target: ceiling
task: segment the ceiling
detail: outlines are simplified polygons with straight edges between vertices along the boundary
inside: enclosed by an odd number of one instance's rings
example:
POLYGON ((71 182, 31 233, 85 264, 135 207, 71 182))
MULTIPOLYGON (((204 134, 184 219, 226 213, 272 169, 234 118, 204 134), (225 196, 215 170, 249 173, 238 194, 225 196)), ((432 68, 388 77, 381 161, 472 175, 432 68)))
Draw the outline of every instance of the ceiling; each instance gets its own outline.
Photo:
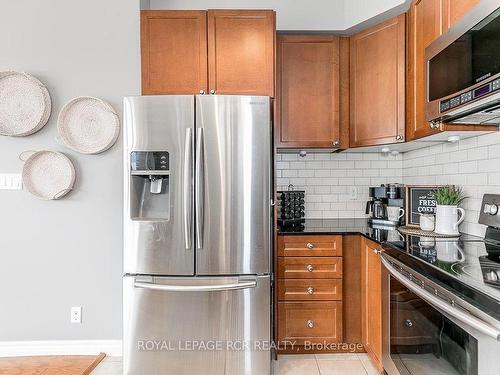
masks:
POLYGON ((203 9, 234 8, 273 9, 277 11, 277 29, 291 31, 295 30, 326 31, 335 31, 343 33, 351 33, 405 11, 410 0, 274 0, 141 0, 141 9, 203 9))

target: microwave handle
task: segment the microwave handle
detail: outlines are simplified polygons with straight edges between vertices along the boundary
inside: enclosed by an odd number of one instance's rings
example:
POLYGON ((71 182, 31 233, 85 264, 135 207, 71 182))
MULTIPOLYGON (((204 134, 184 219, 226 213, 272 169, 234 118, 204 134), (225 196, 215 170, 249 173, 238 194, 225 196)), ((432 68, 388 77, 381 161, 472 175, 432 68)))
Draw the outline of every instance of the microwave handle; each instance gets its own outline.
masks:
POLYGON ((500 331, 483 321, 471 315, 461 311, 453 307, 439 298, 415 285, 403 276, 386 260, 384 255, 381 255, 381 262, 391 275, 412 292, 430 304, 434 306, 460 321, 496 340, 500 342, 500 331))

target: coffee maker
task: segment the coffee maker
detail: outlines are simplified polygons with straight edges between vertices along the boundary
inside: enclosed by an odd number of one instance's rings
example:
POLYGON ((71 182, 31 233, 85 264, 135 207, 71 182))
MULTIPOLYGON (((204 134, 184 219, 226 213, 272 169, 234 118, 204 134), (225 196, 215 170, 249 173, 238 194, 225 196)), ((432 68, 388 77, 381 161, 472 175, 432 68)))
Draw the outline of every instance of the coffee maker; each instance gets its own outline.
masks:
POLYGON ((389 220, 387 207, 395 207, 404 208, 404 201, 405 189, 403 184, 391 183, 369 188, 369 199, 366 204, 366 213, 369 217, 368 222, 372 224, 391 226, 401 225, 404 221, 404 215, 397 220, 389 220))

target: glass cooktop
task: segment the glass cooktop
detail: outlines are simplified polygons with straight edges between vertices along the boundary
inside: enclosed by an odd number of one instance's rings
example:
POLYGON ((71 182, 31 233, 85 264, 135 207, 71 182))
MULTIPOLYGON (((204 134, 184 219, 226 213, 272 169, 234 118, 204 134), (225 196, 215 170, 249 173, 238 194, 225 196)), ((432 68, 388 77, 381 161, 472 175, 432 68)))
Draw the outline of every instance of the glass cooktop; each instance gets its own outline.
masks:
POLYGON ((500 317, 500 245, 486 241, 482 238, 463 234, 456 238, 435 238, 412 235, 401 235, 397 241, 388 241, 383 244, 384 249, 389 255, 398 259, 426 277, 430 278, 457 293, 470 302, 500 317))

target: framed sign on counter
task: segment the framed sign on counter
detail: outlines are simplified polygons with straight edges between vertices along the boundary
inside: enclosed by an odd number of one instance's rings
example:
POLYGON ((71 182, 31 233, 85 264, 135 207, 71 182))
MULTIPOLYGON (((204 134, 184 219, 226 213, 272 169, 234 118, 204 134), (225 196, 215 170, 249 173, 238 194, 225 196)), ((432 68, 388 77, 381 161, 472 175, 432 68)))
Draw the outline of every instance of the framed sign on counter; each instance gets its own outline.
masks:
POLYGON ((433 197, 433 191, 442 186, 443 185, 430 185, 426 186, 406 186, 406 205, 405 209, 406 213, 406 226, 420 226, 420 214, 435 214, 436 210, 436 202, 433 197))

